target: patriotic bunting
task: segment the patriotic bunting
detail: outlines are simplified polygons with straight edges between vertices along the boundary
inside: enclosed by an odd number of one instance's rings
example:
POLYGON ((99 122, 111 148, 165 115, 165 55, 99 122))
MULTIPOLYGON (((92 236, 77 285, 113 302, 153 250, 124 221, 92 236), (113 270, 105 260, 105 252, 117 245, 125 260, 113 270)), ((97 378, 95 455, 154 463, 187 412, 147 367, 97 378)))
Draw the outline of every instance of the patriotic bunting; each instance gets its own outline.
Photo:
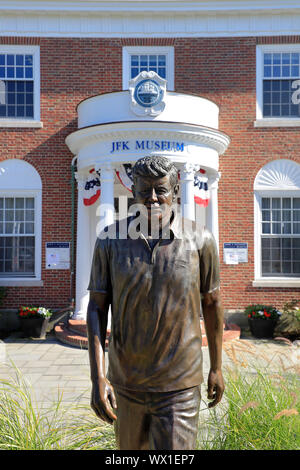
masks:
POLYGON ((208 183, 207 184, 208 178, 206 177, 200 176, 196 174, 194 178, 194 195, 195 203, 201 206, 206 207, 208 207, 207 206, 209 202, 209 198, 208 183))
POLYGON ((116 171, 117 176, 122 185, 126 188, 131 192, 131 187, 133 183, 132 170, 132 165, 130 164, 124 164, 123 166, 122 164, 120 171, 116 171))
POLYGON ((97 172, 93 169, 90 170, 90 175, 89 175, 84 188, 84 192, 83 199, 84 205, 89 206, 93 204, 97 201, 99 197, 101 192, 100 187, 100 178, 98 172, 97 172))

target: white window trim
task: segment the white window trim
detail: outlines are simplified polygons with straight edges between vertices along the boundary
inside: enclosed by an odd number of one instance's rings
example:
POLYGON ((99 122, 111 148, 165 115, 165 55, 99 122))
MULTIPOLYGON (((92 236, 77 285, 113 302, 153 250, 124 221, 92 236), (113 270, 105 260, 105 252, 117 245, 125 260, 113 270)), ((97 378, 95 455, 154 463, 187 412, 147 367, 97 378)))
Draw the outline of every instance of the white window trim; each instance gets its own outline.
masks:
POLYGON ((41 274, 42 236, 42 190, 6 190, 0 190, 0 197, 34 197, 35 201, 35 217, 34 221, 35 225, 35 275, 29 278, 27 277, 21 278, 23 277, 6 277, 8 278, 2 277, 0 279, 0 284, 3 286, 28 286, 43 285, 41 278, 41 274))
POLYGON ((252 283, 253 287, 300 287, 300 278, 296 277, 289 278, 287 277, 262 277, 261 270, 261 233, 260 229, 261 225, 261 201, 262 197, 266 197, 270 198, 275 197, 299 197, 299 191, 291 190, 292 191, 286 190, 276 190, 255 190, 254 193, 254 259, 255 273, 254 271, 255 278, 252 283))
POLYGON ((0 127, 25 127, 42 128, 43 124, 40 120, 40 46, 14 45, 0 45, 0 53, 23 54, 31 54, 34 56, 33 61, 34 65, 33 70, 34 94, 34 118, 32 119, 5 118, 0 118, 0 127))
POLYGON ((264 53, 285 52, 300 52, 300 44, 282 44, 278 45, 260 45, 256 46, 256 119, 254 122, 254 127, 300 127, 300 118, 293 117, 287 118, 281 118, 283 117, 275 118, 267 118, 263 117, 263 112, 262 108, 263 104, 263 57, 264 53))
POLYGON ((143 54, 149 55, 148 54, 166 54, 166 70, 167 90, 174 91, 174 47, 170 46, 156 46, 152 47, 144 46, 124 46, 123 49, 123 81, 122 79, 123 86, 123 90, 128 90, 129 86, 130 74, 130 56, 134 54, 140 55, 143 54))

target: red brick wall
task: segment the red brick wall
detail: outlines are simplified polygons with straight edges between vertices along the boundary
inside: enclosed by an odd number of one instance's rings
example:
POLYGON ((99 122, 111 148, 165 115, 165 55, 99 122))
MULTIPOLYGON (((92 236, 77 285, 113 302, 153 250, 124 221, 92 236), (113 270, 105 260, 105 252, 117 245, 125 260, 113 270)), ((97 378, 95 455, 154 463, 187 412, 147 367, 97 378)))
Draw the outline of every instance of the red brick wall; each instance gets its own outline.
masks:
POLYGON ((253 125, 255 118, 256 94, 256 73, 255 50, 256 43, 300 42, 300 37, 280 38, 134 39, 18 38, 0 38, 2 44, 31 44, 40 46, 41 78, 41 113, 42 129, 1 129, 1 149, 0 160, 11 158, 21 158, 32 164, 40 174, 43 184, 42 278, 44 282, 44 287, 9 287, 5 306, 13 308, 22 303, 33 303, 55 308, 67 305, 70 297, 70 271, 45 270, 45 241, 71 241, 71 177, 70 164, 73 157, 64 142, 66 136, 77 129, 76 105, 82 100, 92 95, 120 90, 122 86, 122 45, 173 45, 175 49, 175 91, 200 95, 212 100, 220 107, 220 129, 231 137, 231 143, 226 153, 220 159, 220 170, 222 175, 219 185, 219 212, 222 295, 225 308, 239 308, 253 302, 272 303, 279 306, 286 300, 296 295, 296 289, 276 288, 253 288, 254 271, 253 196, 253 181, 259 169, 272 159, 287 158, 300 162, 299 154, 300 147, 299 130, 290 128, 255 129, 253 125), (236 266, 222 264, 223 242, 248 242, 248 263, 236 266))

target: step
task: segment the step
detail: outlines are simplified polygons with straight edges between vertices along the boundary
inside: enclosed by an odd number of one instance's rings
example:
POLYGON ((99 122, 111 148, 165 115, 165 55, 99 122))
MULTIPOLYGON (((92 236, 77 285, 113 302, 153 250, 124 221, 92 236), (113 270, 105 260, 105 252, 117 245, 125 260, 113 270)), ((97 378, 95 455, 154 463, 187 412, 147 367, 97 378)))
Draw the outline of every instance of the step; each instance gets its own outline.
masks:
MULTIPOLYGON (((63 322, 55 326, 55 334, 58 339, 62 342, 73 346, 85 349, 89 348, 88 347, 88 343, 86 326, 86 322, 81 320, 73 320, 71 318, 66 326, 63 322)), ((241 331, 240 327, 234 324, 224 324, 223 343, 236 339, 240 338, 241 331)), ((202 341, 202 346, 204 347, 208 346, 205 330, 204 323, 201 319, 202 341)), ((108 340, 110 333, 108 329, 106 343, 106 349, 108 346, 108 340)))
MULTIPOLYGON (((68 329, 72 332, 76 333, 78 335, 87 336, 87 326, 86 321, 82 320, 77 320, 69 319, 68 322, 68 329)), ((110 332, 109 328, 107 332, 107 337, 109 337, 110 333, 110 332)))
POLYGON ((87 326, 86 321, 82 320, 77 320, 69 319, 68 322, 68 327, 69 331, 76 333, 78 335, 87 336, 87 326))
MULTIPOLYGON (((84 321, 72 320, 70 319, 67 324, 61 323, 55 326, 55 329, 54 329, 56 337, 63 343, 67 344, 81 348, 88 349, 88 342, 86 326, 86 322, 84 321)), ((108 340, 110 333, 110 329, 107 332, 107 337, 105 345, 108 347, 108 340)))
POLYGON ((81 334, 75 332, 68 329, 67 325, 66 325, 62 323, 57 325, 56 325, 54 329, 56 338, 63 343, 83 349, 87 349, 88 347, 88 341, 87 337, 81 334))
MULTIPOLYGON (((230 324, 226 323, 228 324, 224 324, 223 341, 223 343, 235 340, 240 338, 241 330, 241 329, 238 325, 234 324, 230 324)), ((200 325, 201 323, 202 339, 202 346, 204 347, 208 346, 208 345, 205 328, 204 323, 205 322, 201 320, 200 325)))

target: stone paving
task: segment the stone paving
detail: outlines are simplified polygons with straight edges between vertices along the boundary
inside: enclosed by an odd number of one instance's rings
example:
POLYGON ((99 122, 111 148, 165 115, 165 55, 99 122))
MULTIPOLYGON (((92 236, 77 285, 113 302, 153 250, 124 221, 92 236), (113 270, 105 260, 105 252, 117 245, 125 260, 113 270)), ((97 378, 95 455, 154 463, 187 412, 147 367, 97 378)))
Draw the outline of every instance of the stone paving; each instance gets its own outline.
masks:
POLYGON ((37 402, 41 407, 51 405, 60 395, 64 404, 69 404, 82 403, 89 404, 90 386, 89 372, 88 351, 63 344, 58 341, 55 336, 50 334, 45 340, 37 340, 11 337, 4 340, 0 346, 2 350, 2 355, 0 352, 0 381, 10 379, 16 376, 16 372, 15 367, 19 369, 23 378, 31 385, 37 402))
MULTIPOLYGON (((22 376, 31 384, 37 404, 41 407, 48 406, 60 396, 64 405, 73 404, 81 404, 89 406, 91 385, 89 374, 89 366, 88 351, 61 343, 51 332, 44 340, 38 340, 23 338, 13 335, 0 342, 0 384, 5 380, 11 380, 16 374, 15 366, 19 369, 22 376)), ((289 344, 272 340, 259 340, 252 338, 246 338, 223 344, 223 368, 236 365, 243 368, 248 374, 255 373, 255 366, 263 366, 270 373, 294 370, 299 372, 300 356, 299 341, 289 344)), ((203 347, 204 376, 206 381, 209 366, 208 347, 203 347)), ((205 381, 202 387, 206 387, 205 381)))

